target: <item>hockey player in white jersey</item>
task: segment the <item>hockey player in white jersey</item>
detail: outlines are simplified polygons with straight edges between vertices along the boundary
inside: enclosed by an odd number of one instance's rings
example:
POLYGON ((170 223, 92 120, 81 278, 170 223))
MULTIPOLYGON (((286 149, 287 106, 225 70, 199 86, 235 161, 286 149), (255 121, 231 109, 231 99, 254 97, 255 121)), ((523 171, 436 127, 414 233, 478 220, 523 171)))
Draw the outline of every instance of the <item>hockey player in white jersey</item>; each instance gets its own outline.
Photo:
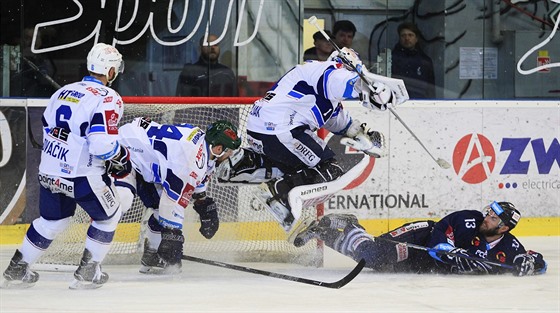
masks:
POLYGON ((145 273, 165 273, 172 274, 180 271, 184 239, 182 231, 185 210, 191 201, 191 196, 194 201, 193 208, 199 214, 201 222, 200 233, 208 239, 212 238, 218 229, 219 225, 217 206, 211 197, 206 196, 206 184, 216 165, 229 158, 233 151, 239 148, 241 140, 234 125, 228 121, 220 120, 209 125, 206 132, 197 127, 188 124, 170 125, 159 124, 147 118, 137 118, 132 122, 122 126, 119 130, 119 141, 129 149, 134 170, 131 174, 122 179, 118 179, 115 183, 125 211, 132 205, 133 195, 137 194, 145 206, 154 210, 148 221, 148 228, 140 272, 145 273))
POLYGON ((43 128, 43 145, 38 176, 40 187, 40 216, 31 223, 20 249, 16 251, 3 275, 6 287, 31 287, 40 276, 29 268, 45 251, 58 234, 68 226, 78 204, 88 213, 92 220, 85 239, 85 249, 78 268, 74 274, 75 281, 69 287, 73 289, 94 288, 102 286, 108 279, 108 275, 101 270, 100 264, 108 253, 117 225, 122 213, 119 199, 115 193, 115 188, 107 173, 120 177, 127 175, 131 168, 127 149, 118 142, 118 124, 123 112, 123 102, 120 95, 108 86, 123 71, 124 65, 121 55, 115 47, 99 42, 90 51, 87 57, 87 65, 90 75, 85 77, 81 81, 66 85, 54 93, 50 99, 42 118, 43 128))
POLYGON ((247 129, 247 140, 250 145, 232 156, 231 162, 226 162, 217 170, 220 182, 235 183, 257 183, 266 182, 270 193, 266 201, 271 211, 287 232, 289 233, 302 212, 302 194, 309 198, 312 194, 322 194, 321 202, 325 201, 329 195, 344 188, 349 175, 356 175, 356 171, 344 172, 338 164, 334 153, 314 131, 324 128, 335 134, 344 136, 341 143, 352 147, 376 158, 383 157, 386 153, 386 144, 383 134, 367 127, 357 119, 351 117, 341 104, 342 100, 361 98, 363 106, 373 109, 386 110, 388 106, 400 104, 409 98, 402 80, 394 80, 369 73, 363 66, 358 56, 352 49, 344 48, 340 52, 334 51, 328 62, 310 61, 294 67, 288 72, 260 99, 255 102, 249 114, 247 129), (362 81, 357 72, 363 73, 369 81, 362 81), (380 83, 380 78, 389 83, 380 83))

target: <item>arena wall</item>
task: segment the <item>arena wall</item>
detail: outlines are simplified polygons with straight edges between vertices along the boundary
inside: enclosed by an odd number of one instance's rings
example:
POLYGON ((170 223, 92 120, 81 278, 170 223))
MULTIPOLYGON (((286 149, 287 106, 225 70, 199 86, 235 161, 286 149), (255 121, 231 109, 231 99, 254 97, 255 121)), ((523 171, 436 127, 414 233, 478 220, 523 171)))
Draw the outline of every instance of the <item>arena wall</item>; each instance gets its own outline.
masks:
MULTIPOLYGON (((371 159, 364 173, 324 205, 324 213, 355 213, 371 233, 376 234, 387 231, 407 221, 421 219, 437 219, 455 210, 468 209, 479 209, 493 200, 513 202, 521 211, 524 217, 513 233, 518 236, 560 236, 560 101, 487 101, 465 100, 461 101, 411 101, 394 110, 420 140, 434 158, 441 158, 452 164, 450 169, 442 169, 392 113, 367 110, 357 102, 344 102, 345 107, 355 118, 384 133, 389 145, 389 156, 381 159, 371 159)), ((0 158, 0 244, 20 242, 28 225, 38 214, 38 185, 35 178, 41 149, 33 148, 41 139, 40 116, 47 100, 29 99, 0 99, 0 133, 2 152, 0 158)), ((339 144, 339 137, 328 135, 329 145, 339 155, 338 159, 345 167, 351 167, 358 157, 355 152, 339 144)), ((124 101, 131 104, 132 98, 124 101)))

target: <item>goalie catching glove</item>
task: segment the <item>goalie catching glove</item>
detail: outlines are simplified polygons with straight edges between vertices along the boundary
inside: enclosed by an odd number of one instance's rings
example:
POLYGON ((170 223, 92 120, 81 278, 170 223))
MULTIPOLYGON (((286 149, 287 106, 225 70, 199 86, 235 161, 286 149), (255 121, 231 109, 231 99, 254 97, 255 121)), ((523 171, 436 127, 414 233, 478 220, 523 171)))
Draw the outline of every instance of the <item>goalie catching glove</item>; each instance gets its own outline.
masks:
POLYGON ((361 123, 357 120, 353 120, 346 133, 346 137, 343 137, 340 141, 341 144, 348 146, 359 151, 361 151, 373 157, 378 158, 384 157, 387 155, 386 146, 386 142, 383 134, 370 128, 366 129, 366 123, 361 123))
POLYGON ((207 197, 203 194, 198 196, 196 194, 192 197, 196 199, 193 206, 195 211, 199 214, 200 219, 201 223, 200 232, 206 239, 210 239, 214 236, 217 231, 219 227, 219 219, 217 210, 217 206, 212 197, 207 197))
POLYGON ((132 169, 132 165, 130 161, 130 154, 127 148, 121 145, 120 146, 119 154, 118 152, 112 159, 105 161, 106 168, 106 172, 113 177, 118 179, 126 177, 130 173, 132 169))

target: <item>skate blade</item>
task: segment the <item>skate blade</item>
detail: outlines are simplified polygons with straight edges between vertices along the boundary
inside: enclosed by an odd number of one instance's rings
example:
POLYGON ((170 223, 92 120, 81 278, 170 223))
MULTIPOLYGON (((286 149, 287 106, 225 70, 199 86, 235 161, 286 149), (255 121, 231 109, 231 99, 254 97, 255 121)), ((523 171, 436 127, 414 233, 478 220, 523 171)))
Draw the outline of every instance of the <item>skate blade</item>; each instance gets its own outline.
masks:
POLYGON ((0 289, 25 289, 33 287, 36 284, 34 283, 30 283, 19 281, 14 281, 4 280, 4 282, 0 285, 0 289))
POLYGON ((82 290, 97 289, 103 286, 103 284, 99 284, 91 282, 87 282, 81 281, 74 279, 74 281, 69 285, 69 289, 74 290, 82 290))

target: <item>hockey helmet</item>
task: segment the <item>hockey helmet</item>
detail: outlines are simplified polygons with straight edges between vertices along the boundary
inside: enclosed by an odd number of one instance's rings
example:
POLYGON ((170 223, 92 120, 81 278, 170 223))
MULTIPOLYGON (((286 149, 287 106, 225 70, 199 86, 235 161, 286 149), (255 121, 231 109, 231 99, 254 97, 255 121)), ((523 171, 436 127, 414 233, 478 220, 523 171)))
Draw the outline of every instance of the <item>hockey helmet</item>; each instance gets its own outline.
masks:
POLYGON ((513 204, 509 202, 499 202, 493 201, 487 208, 493 211, 501 220, 504 224, 510 228, 510 230, 514 228, 518 223, 521 217, 519 210, 517 210, 513 204))
POLYGON ((207 143, 213 146, 221 145, 226 149, 236 150, 241 144, 241 139, 238 133, 237 127, 230 122, 225 120, 219 120, 209 125, 207 129, 205 137, 207 143))
POLYGON ((350 48, 343 47, 340 51, 336 50, 330 54, 329 60, 339 63, 343 64, 348 70, 361 72, 363 64, 357 52, 350 48))
POLYGON ((122 56, 116 48, 107 44, 103 43, 98 43, 94 45, 88 54, 87 59, 87 65, 88 71, 94 73, 104 75, 108 77, 110 69, 114 67, 115 69, 115 75, 112 80, 109 81, 110 83, 114 81, 119 74, 124 72, 124 61, 122 60, 122 56))

